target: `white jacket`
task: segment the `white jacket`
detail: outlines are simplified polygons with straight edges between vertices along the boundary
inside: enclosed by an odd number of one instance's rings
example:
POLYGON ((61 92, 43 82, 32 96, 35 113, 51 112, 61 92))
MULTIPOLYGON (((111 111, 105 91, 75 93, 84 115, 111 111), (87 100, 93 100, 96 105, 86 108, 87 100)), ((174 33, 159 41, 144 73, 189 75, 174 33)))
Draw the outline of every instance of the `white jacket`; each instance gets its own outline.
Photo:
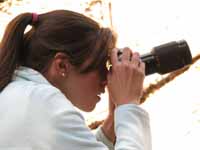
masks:
POLYGON ((0 94, 0 150, 75 150, 106 150, 110 149, 121 150, 151 150, 151 140, 148 114, 143 109, 133 104, 122 105, 116 108, 115 113, 115 130, 117 138, 116 143, 113 147, 111 143, 104 135, 100 128, 97 132, 95 137, 86 125, 83 116, 75 108, 71 102, 56 88, 49 83, 40 73, 32 69, 25 67, 21 67, 14 72, 13 81, 5 87, 5 88, 0 94))

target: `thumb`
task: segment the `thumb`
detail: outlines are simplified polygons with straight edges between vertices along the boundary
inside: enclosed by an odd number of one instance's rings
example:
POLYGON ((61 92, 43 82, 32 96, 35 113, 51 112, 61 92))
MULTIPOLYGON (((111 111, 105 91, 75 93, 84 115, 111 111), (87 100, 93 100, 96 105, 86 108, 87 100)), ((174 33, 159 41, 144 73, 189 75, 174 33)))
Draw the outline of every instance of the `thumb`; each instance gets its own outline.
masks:
POLYGON ((110 114, 114 114, 115 106, 113 98, 111 94, 109 92, 109 112, 110 114))

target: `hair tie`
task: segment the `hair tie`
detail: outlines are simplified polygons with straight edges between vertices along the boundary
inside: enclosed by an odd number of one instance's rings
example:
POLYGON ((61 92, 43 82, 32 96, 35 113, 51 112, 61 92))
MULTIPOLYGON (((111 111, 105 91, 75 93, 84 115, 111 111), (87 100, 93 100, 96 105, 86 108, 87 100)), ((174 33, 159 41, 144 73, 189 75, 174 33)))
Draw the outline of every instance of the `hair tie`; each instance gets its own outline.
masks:
POLYGON ((34 24, 38 22, 38 19, 39 17, 37 13, 32 13, 32 24, 34 24))

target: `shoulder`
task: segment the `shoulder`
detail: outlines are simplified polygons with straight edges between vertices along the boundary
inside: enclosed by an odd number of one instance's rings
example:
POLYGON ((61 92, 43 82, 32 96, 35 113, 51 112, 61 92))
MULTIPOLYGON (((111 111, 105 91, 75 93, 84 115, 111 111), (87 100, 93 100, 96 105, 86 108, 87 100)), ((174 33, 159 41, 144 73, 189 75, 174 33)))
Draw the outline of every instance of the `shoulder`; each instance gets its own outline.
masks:
POLYGON ((32 103, 36 103, 40 105, 43 105, 41 106, 45 108, 44 109, 53 115, 57 115, 63 112, 76 112, 76 108, 75 107, 71 102, 60 90, 53 86, 51 85, 39 84, 32 87, 32 88, 28 95, 30 100, 32 103))
MULTIPOLYGON (((4 95, 4 97, 17 101, 23 102, 26 106, 30 115, 31 113, 32 115, 37 114, 41 117, 43 115, 48 118, 52 118, 52 121, 60 120, 65 119, 73 120, 75 118, 79 118, 80 120, 84 120, 83 116, 82 115, 66 96, 57 88, 50 84, 42 84, 30 81, 19 81, 17 82, 13 82, 5 89, 4 94, 2 92, 1 97, 4 95)), ((22 103, 20 104, 18 105, 22 105, 22 103)))
POLYGON ((50 118, 51 117, 65 111, 70 112, 75 112, 77 111, 75 107, 67 97, 57 88, 50 84, 42 84, 30 81, 20 81, 18 82, 14 82, 8 86, 10 87, 5 91, 9 91, 6 93, 16 93, 15 96, 21 99, 25 99, 29 104, 28 103, 28 108, 30 109, 39 110, 37 111, 41 113, 46 111, 50 118))

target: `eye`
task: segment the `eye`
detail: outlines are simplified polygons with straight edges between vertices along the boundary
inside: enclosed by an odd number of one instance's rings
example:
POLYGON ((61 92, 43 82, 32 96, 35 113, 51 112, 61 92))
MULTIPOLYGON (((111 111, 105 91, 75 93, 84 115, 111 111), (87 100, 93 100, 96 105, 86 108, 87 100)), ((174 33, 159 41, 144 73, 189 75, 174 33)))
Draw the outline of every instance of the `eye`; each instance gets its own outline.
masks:
POLYGON ((99 68, 99 73, 101 81, 103 81, 107 80, 107 76, 108 70, 105 64, 103 67, 99 68))

